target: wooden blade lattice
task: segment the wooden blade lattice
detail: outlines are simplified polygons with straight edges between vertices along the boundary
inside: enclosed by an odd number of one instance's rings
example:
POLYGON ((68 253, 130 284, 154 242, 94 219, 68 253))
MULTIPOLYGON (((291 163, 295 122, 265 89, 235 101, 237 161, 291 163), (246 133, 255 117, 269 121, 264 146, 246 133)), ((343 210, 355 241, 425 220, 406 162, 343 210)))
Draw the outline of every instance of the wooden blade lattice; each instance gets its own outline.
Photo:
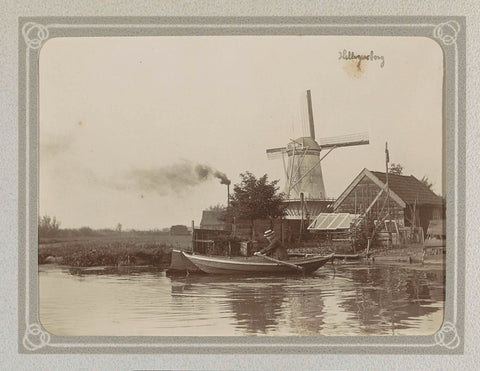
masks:
POLYGON ((365 145, 369 144, 369 138, 368 133, 359 133, 355 134, 338 136, 333 137, 321 138, 318 142, 322 149, 324 148, 339 147, 355 146, 360 145, 365 145))

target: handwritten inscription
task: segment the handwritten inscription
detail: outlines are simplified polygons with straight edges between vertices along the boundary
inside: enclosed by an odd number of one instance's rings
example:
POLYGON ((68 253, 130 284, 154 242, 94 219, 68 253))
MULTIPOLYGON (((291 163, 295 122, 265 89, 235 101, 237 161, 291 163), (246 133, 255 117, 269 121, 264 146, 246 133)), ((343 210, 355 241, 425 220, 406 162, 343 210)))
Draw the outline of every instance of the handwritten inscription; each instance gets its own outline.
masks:
POLYGON ((355 53, 355 52, 344 49, 343 51, 339 51, 339 60, 357 60, 358 62, 358 67, 360 67, 362 61, 364 60, 373 62, 375 61, 379 61, 380 63, 380 67, 383 68, 385 64, 385 60, 384 56, 380 56, 375 54, 373 50, 368 54, 364 55, 355 53))

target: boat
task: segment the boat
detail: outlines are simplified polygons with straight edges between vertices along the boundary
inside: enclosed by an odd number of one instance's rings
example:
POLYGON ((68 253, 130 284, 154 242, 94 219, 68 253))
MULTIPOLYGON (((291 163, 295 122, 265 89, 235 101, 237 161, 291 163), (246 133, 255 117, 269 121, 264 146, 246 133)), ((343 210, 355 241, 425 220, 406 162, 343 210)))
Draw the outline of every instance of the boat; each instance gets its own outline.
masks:
POLYGON ((189 273, 201 273, 200 269, 195 265, 187 258, 184 256, 182 251, 177 249, 173 249, 172 254, 170 267, 167 269, 167 273, 171 274, 175 274, 180 273, 180 274, 189 273))
POLYGON ((206 255, 194 254, 182 251, 183 257, 193 264, 202 272, 210 274, 259 274, 296 273, 300 272, 304 273, 312 273, 334 258, 334 254, 326 255, 328 256, 307 254, 300 256, 296 254, 286 261, 274 259, 264 255, 243 257, 208 256, 206 255))
POLYGON ((445 251, 446 247, 446 242, 445 221, 443 220, 431 220, 428 227, 426 236, 424 242, 424 249, 437 249, 440 251, 445 251))

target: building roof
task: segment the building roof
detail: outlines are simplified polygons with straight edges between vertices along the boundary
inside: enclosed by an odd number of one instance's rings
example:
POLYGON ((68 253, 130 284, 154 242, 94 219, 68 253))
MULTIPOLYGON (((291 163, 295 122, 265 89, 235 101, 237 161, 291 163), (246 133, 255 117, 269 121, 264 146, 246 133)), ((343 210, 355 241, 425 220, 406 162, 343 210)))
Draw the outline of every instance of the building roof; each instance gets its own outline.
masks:
MULTIPOLYGON (((432 191, 424 184, 412 175, 408 176, 389 174, 389 187, 390 197, 398 203, 401 207, 405 207, 408 204, 427 205, 443 205, 444 203, 443 199, 432 191)), ((381 172, 375 172, 364 169, 360 173, 338 198, 333 205, 333 209, 336 210, 350 193, 365 176, 369 178, 381 188, 386 188, 386 174, 381 172)))
MULTIPOLYGON (((418 205, 424 204, 437 205, 443 205, 443 199, 432 191, 422 182, 412 175, 408 176, 388 174, 389 182, 389 188, 395 192, 406 204, 415 204, 415 200, 418 205)), ((371 173, 377 177, 382 183, 386 183, 386 173, 372 171, 371 173)))
POLYGON ((326 231, 330 231, 342 229, 349 229, 352 223, 357 216, 357 215, 345 213, 320 213, 310 225, 307 229, 311 230, 326 231))
POLYGON ((203 210, 201 222, 201 226, 223 226, 225 225, 225 221, 220 219, 222 218, 223 213, 222 211, 204 210, 203 210))

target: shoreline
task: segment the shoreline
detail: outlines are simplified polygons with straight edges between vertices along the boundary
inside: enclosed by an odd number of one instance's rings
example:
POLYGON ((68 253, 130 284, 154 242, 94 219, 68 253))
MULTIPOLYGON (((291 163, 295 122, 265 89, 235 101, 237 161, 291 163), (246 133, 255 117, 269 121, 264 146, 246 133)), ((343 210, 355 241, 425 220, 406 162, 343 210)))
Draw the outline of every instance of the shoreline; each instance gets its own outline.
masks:
POLYGON ((150 241, 146 242, 124 241, 112 241, 93 240, 81 242, 68 242, 57 244, 39 246, 38 251, 38 264, 57 264, 72 267, 98 267, 105 266, 116 267, 123 266, 127 267, 132 266, 164 266, 170 263, 171 257, 171 252, 174 247, 163 242, 150 241))
MULTIPOLYGON (((80 241, 78 239, 39 245, 38 250, 38 265, 54 264, 71 268, 109 267, 109 269, 123 269, 137 267, 168 268, 171 262, 172 249, 189 249, 190 239, 176 242, 176 246, 169 241, 154 239, 134 239, 128 238, 106 239, 99 238, 80 241)), ((333 252, 338 254, 336 261, 362 262, 366 264, 389 264, 396 265, 400 264, 408 266, 410 264, 445 265, 445 256, 441 250, 430 251, 424 255, 424 249, 422 245, 417 244, 388 249, 378 248, 371 249, 368 260, 364 256, 365 252, 354 253, 325 246, 309 246, 286 249, 290 253, 304 253, 326 255, 333 252)))

